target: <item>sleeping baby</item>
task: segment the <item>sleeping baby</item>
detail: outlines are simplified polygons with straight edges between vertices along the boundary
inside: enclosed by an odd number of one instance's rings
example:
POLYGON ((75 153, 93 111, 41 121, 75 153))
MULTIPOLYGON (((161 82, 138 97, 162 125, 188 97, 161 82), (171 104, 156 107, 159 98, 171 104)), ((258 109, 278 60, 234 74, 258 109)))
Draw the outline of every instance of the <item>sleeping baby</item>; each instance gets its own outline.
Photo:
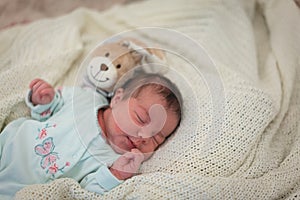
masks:
POLYGON ((48 83, 40 79, 34 79, 30 84, 30 90, 26 102, 30 109, 32 118, 20 118, 7 125, 0 135, 0 199, 11 199, 17 191, 30 184, 36 184, 47 183, 55 179, 67 177, 77 180, 82 187, 90 191, 102 194, 110 190, 137 173, 141 163, 149 158, 154 152, 179 125, 181 117, 181 96, 176 86, 165 77, 155 74, 141 74, 128 80, 120 87, 116 89, 110 103, 105 97, 89 88, 70 87, 56 90, 48 83))

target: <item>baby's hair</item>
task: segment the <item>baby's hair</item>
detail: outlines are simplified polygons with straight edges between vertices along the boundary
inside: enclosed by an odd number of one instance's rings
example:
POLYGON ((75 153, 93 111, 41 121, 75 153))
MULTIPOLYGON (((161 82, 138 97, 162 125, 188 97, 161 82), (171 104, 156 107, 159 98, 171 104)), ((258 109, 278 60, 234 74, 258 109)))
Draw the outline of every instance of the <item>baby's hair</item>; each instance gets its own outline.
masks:
POLYGON ((150 87, 154 92, 160 95, 165 101, 166 105, 166 109, 169 109, 174 112, 177 116, 180 121, 181 117, 181 112, 182 99, 181 95, 177 86, 173 83, 167 78, 161 75, 152 73, 140 73, 128 80, 120 87, 124 89, 124 97, 122 98, 126 99, 130 97, 138 97, 138 96, 143 89, 148 88, 150 87))

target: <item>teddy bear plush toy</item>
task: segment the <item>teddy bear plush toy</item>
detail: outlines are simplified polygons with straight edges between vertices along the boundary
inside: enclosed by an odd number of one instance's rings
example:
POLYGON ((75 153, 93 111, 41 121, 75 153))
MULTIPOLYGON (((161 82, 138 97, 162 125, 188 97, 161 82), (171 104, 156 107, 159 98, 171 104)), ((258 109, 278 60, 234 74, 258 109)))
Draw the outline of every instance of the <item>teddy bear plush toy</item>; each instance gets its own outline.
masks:
POLYGON ((84 72, 82 86, 86 87, 90 87, 97 90, 100 93, 109 98, 113 95, 113 90, 115 85, 121 76, 137 67, 146 63, 150 64, 153 63, 161 63, 165 62, 165 56, 163 51, 158 49, 151 48, 147 48, 146 44, 137 39, 129 38, 124 38, 117 41, 105 43, 95 48, 91 53, 89 57, 85 63, 88 63, 84 67, 86 68, 84 72))

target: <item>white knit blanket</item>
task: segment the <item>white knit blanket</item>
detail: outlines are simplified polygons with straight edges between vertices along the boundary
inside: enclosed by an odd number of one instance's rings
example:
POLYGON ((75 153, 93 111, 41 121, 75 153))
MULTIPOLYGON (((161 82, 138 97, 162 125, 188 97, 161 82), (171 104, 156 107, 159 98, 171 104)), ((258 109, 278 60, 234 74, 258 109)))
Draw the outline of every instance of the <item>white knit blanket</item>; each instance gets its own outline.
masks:
POLYGON ((258 0, 256 8, 254 0, 188 0, 153 0, 144 1, 98 13, 83 9, 79 9, 68 15, 55 19, 38 21, 28 25, 0 31, 0 127, 2 128, 10 121, 21 116, 28 116, 28 110, 24 103, 24 96, 31 79, 41 77, 55 85, 76 85, 77 74, 81 61, 96 43, 118 33, 140 27, 163 27, 189 39, 178 41, 170 36, 164 38, 154 34, 141 36, 151 41, 164 45, 170 52, 169 59, 170 65, 189 84, 181 84, 181 79, 173 78, 180 88, 184 97, 184 113, 181 125, 175 134, 141 168, 142 174, 127 180, 121 185, 104 195, 100 196, 81 189, 77 182, 69 178, 56 180, 47 184, 33 185, 26 187, 17 193, 16 199, 178 199, 294 199, 300 196, 300 132, 299 128, 300 112, 300 80, 298 72, 299 68, 300 36, 300 12, 292 0, 258 0), (203 47, 213 61, 215 66, 202 63, 205 59, 195 44, 203 47))

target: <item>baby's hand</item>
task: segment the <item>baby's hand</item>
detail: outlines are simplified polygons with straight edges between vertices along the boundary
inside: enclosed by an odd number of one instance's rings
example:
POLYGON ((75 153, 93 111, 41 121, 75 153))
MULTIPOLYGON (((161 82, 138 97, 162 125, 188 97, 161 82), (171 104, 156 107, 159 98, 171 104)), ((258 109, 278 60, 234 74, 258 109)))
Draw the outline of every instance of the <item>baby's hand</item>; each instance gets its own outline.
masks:
POLYGON ((131 152, 128 152, 119 157, 113 164, 110 170, 113 175, 120 180, 124 180, 129 178, 136 174, 137 174, 138 171, 141 164, 144 160, 144 155, 137 149, 132 149, 131 152))
POLYGON ((35 105, 39 104, 42 105, 50 103, 53 99, 55 94, 55 91, 53 87, 48 83, 41 79, 34 79, 30 84, 29 86, 32 91, 31 102, 35 105))

